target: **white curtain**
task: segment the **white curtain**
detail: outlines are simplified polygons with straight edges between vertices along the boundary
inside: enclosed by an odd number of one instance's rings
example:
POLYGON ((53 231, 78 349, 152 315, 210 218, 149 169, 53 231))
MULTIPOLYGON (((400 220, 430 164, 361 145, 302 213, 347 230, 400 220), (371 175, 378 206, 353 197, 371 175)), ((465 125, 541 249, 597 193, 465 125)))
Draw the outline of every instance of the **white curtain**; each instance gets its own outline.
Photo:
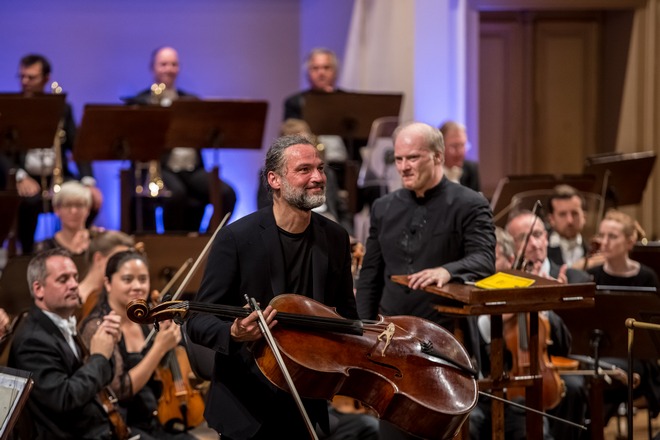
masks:
POLYGON ((340 83, 341 87, 349 91, 390 93, 401 92, 405 95, 401 115, 401 120, 409 120, 413 118, 414 69, 414 44, 415 0, 355 0, 344 59, 340 83))

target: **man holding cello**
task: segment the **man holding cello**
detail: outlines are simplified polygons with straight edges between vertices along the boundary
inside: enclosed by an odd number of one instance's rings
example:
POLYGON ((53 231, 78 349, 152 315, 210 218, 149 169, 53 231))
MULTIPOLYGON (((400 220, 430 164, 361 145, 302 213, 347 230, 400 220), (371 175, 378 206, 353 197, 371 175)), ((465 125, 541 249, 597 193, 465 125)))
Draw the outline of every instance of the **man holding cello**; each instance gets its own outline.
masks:
MULTIPOLYGON (((220 230, 212 246, 196 301, 213 305, 246 306, 244 295, 254 299, 263 309, 263 317, 271 329, 277 322, 277 312, 268 304, 275 296, 285 293, 295 293, 306 296, 335 309, 344 318, 357 318, 353 287, 349 236, 341 226, 312 211, 316 207, 324 203, 326 180, 323 163, 314 145, 303 136, 295 135, 278 138, 267 152, 262 178, 274 200, 272 205, 247 216, 220 230)), ((220 433, 224 440, 291 438, 309 438, 310 434, 290 394, 275 387, 259 369, 251 351, 254 342, 262 338, 257 312, 228 321, 206 314, 193 315, 188 319, 187 330, 192 341, 215 350, 215 372, 208 395, 205 417, 209 425, 220 433)), ((322 435, 329 432, 327 400, 301 399, 310 420, 322 435)))

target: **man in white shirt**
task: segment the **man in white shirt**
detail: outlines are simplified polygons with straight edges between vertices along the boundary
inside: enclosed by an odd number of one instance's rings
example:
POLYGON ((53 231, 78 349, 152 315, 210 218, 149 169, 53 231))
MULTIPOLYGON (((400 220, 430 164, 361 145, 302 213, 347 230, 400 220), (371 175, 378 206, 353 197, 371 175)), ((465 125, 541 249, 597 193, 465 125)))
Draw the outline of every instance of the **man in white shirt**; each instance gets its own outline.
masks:
POLYGON ((547 204, 548 214, 548 219, 551 229, 549 234, 547 255, 549 260, 559 265, 566 264, 570 267, 577 261, 585 257, 587 253, 587 247, 584 239, 581 234, 585 225, 584 199, 574 188, 567 185, 560 185, 555 188, 555 192, 549 199, 547 204))

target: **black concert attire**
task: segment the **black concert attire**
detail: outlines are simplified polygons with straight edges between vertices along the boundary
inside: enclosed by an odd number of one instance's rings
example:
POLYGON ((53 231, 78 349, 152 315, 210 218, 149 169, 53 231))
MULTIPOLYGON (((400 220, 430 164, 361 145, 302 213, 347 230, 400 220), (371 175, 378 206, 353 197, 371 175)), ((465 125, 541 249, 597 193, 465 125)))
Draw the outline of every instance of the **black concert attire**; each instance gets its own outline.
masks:
MULTIPOLYGON (((660 367, 655 361, 639 360, 633 360, 633 372, 640 374, 640 384, 633 391, 633 398, 644 396, 648 402, 649 417, 655 418, 660 412, 660 367)), ((660 288, 657 275, 653 269, 640 263, 640 271, 635 275, 628 277, 614 275, 607 273, 602 265, 590 268, 586 271, 593 277, 594 282, 600 286, 629 287, 651 287, 660 288)), ((620 404, 627 401, 627 387, 619 382, 614 382, 604 389, 604 410, 605 424, 615 414, 620 404)), ((603 361, 613 364, 628 372, 628 359, 616 358, 603 358, 603 361)))
POLYGON ((39 308, 33 306, 19 326, 13 338, 8 363, 10 367, 32 372, 34 383, 24 415, 24 421, 28 419, 32 426, 32 433, 25 438, 46 439, 105 439, 109 440, 113 438, 109 419, 97 395, 113 378, 113 362, 98 354, 90 355, 83 363, 80 349, 75 355, 62 330, 39 308))
MULTIPOLYGON (((366 245, 366 252, 357 285, 357 304, 360 318, 374 320, 380 314, 387 316, 408 315, 425 318, 453 331, 456 318, 438 312, 434 306, 443 300, 439 297, 420 290, 414 290, 391 281, 390 276, 411 274, 430 268, 442 266, 450 273, 452 282, 474 281, 492 275, 495 270, 495 237, 491 211, 487 200, 481 195, 444 177, 438 185, 430 189, 420 198, 411 190, 401 189, 377 199, 372 206, 369 235, 366 245)), ((465 344, 468 351, 479 366, 479 338, 475 316, 461 321, 465 337, 465 344)))
MULTIPOLYGON (((244 294, 254 298, 264 308, 275 296, 285 293, 296 293, 307 296, 337 310, 342 317, 357 319, 351 272, 350 238, 342 227, 312 211, 310 225, 303 234, 289 234, 277 227, 272 207, 267 207, 240 219, 221 229, 212 246, 196 302, 243 307, 245 303, 244 294)), ((292 396, 274 386, 259 370, 250 349, 253 344, 236 342, 231 338, 230 329, 233 321, 206 314, 193 314, 186 324, 191 341, 215 350, 215 371, 207 399, 205 417, 209 425, 220 433, 223 439, 305 438, 309 436, 292 396)), ((328 409, 326 400, 302 399, 313 424, 317 424, 324 432, 328 432, 328 409)))
MULTIPOLYGON (((124 419, 134 435, 139 434, 141 440, 161 439, 170 440, 194 440, 193 436, 186 433, 171 433, 166 431, 157 417, 158 401, 161 391, 161 382, 152 379, 141 389, 137 393, 133 394, 129 370, 137 365, 144 357, 151 345, 147 346, 142 352, 128 352, 125 342, 125 338, 121 338, 114 350, 113 355, 115 370, 110 385, 119 402, 119 409, 124 419)), ((88 346, 92 337, 97 330, 104 316, 111 311, 106 295, 102 294, 101 298, 94 310, 84 321, 81 326, 82 339, 88 346)), ((147 326, 142 326, 145 338, 150 330, 147 326)))
MULTIPOLYGON (((209 176, 205 169, 200 149, 192 152, 187 148, 175 148, 163 154, 160 161, 162 177, 165 188, 170 191, 170 195, 162 198, 164 229, 168 231, 198 231, 207 205, 210 199, 209 176)), ((226 182, 220 179, 220 184, 222 211, 219 218, 223 218, 228 212, 233 212, 237 200, 235 190, 226 182)), ((146 89, 133 97, 124 100, 129 104, 150 105, 158 105, 153 100, 151 89, 146 89)), ((145 230, 155 230, 154 214, 148 209, 149 215, 144 216, 145 221, 143 226, 145 230)), ((175 98, 198 99, 196 95, 177 89, 175 98)))

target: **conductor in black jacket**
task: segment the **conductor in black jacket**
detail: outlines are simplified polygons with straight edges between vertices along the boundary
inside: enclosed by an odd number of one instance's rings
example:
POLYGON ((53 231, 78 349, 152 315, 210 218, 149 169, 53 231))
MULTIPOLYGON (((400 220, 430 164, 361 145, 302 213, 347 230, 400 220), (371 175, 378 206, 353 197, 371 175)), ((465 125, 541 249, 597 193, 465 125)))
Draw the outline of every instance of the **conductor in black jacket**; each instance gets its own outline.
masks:
MULTIPOLYGON (((277 319, 276 312, 268 304, 274 297, 283 293, 298 293, 335 308, 345 318, 357 318, 352 282, 349 235, 341 226, 311 210, 324 202, 326 178, 323 171, 324 165, 314 145, 306 137, 293 135, 279 138, 267 152, 263 174, 273 198, 272 205, 240 219, 221 230, 212 246, 201 285, 196 300, 203 303, 228 305, 241 307, 245 305, 244 294, 254 298, 261 306, 267 321, 272 324, 277 319)), ((205 416, 208 423, 226 439, 308 438, 307 430, 291 395, 275 387, 259 370, 250 351, 252 343, 262 337, 255 312, 243 319, 227 320, 209 315, 193 315, 186 324, 191 341, 215 349, 215 372, 208 395, 205 416)), ((305 406, 312 422, 325 432, 328 428, 327 401, 304 399, 305 406)))
MULTIPOLYGON (((402 180, 403 188, 377 199, 373 204, 365 255, 357 286, 357 305, 361 319, 376 319, 379 313, 387 316, 398 315, 410 315, 425 318, 453 331, 455 318, 440 313, 434 308, 440 297, 423 291, 426 286, 442 286, 447 283, 473 281, 491 275, 495 267, 495 237, 491 211, 485 198, 480 194, 447 179, 443 174, 444 152, 443 137, 438 129, 422 123, 410 123, 397 128, 393 134, 395 163, 402 180), (390 280, 391 275, 409 275, 408 286, 399 285, 390 280)), ((479 346, 478 332, 475 318, 462 321, 467 350, 478 362, 479 346)), ((394 432, 387 432, 383 438, 398 438, 394 432)))

